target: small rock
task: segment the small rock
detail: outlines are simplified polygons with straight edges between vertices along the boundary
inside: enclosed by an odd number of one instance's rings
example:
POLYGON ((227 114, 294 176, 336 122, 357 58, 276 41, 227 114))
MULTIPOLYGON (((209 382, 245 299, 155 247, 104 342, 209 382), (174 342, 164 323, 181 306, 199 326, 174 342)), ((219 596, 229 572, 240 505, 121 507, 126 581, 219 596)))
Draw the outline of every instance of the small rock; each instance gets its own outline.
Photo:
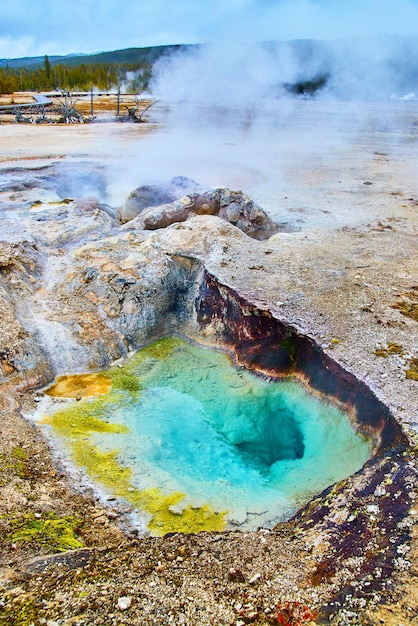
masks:
POLYGON ((122 611, 124 611, 130 608, 132 603, 132 597, 127 596, 123 596, 118 599, 118 608, 122 611))
POLYGON ((376 497, 380 497, 386 495, 386 491, 385 486, 381 484, 377 486, 374 492, 374 496, 376 497))
POLYGON ((230 581, 244 582, 245 580, 245 576, 243 572, 240 569, 236 568, 230 568, 228 573, 228 577, 230 581))
POLYGON ((379 513, 379 507, 376 505, 368 505, 366 508, 367 512, 372 514, 374 515, 378 515, 379 513))
POLYGON ((261 577, 261 574, 257 573, 248 581, 250 583, 248 584, 253 584, 258 581, 261 577))
POLYGON ((183 502, 181 502, 174 505, 170 505, 168 508, 168 510, 172 513, 176 515, 181 515, 184 511, 186 507, 186 504, 183 502))
POLYGON ((250 611, 246 616, 247 622, 252 622, 256 620, 258 616, 258 613, 255 611, 250 611))

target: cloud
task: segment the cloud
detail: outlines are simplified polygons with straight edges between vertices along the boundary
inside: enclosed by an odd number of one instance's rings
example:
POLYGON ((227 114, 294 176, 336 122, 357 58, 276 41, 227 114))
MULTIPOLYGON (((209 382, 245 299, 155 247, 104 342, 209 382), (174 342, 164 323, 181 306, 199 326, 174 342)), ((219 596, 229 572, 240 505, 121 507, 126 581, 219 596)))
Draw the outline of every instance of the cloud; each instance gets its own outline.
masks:
POLYGON ((299 0, 213 0, 209 3, 200 3, 195 0, 126 0, 73 0, 70 4, 57 0, 19 0, 18 3, 3 3, 0 27, 0 56, 13 58, 22 54, 65 54, 178 43, 188 43, 284 40, 303 38, 330 39, 378 34, 418 34, 418 0, 299 0))
POLYGON ((11 37, 0 36, 0 58, 18 58, 33 55, 36 48, 36 44, 34 38, 27 36, 23 36, 15 38, 11 37))

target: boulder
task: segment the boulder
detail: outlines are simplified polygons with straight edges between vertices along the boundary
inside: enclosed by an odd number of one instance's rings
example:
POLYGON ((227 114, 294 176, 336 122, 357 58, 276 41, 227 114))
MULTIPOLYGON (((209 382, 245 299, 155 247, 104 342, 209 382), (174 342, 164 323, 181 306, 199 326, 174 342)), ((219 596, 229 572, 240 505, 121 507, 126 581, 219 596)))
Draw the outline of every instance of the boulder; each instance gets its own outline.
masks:
POLYGON ((196 191, 200 189, 200 185, 193 180, 182 176, 176 176, 167 183, 151 185, 145 185, 138 187, 128 195, 123 205, 118 212, 118 219, 121 223, 125 223, 133 219, 143 212, 147 208, 161 205, 171 203, 192 191, 196 191))
MULTIPOLYGON (((278 227, 269 217, 265 211, 260 207, 248 196, 241 191, 233 191, 227 188, 220 188, 207 192, 207 201, 210 206, 219 206, 218 212, 211 214, 216 214, 221 218, 233 224, 241 230, 247 235, 255 239, 262 240, 267 239, 278 232, 278 227)), ((194 213, 199 213, 196 209, 194 213)))
POLYGON ((207 191, 194 191, 170 203, 163 203, 143 208, 137 216, 124 228, 133 229, 155 230, 168 227, 172 224, 186 221, 191 215, 209 215, 216 216, 229 222, 254 239, 263 240, 267 239, 278 232, 278 227, 269 217, 263 209, 241 191, 232 191, 226 188, 218 188, 207 191))

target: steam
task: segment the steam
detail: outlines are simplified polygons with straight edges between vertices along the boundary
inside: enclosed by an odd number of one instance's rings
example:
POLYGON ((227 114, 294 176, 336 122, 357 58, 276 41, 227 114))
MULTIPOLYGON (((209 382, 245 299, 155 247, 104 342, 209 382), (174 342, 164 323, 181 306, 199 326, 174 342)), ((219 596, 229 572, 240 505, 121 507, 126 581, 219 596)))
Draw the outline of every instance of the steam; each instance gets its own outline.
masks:
POLYGON ((291 56, 286 54, 284 58, 274 50, 255 44, 246 45, 234 44, 209 45, 173 54, 157 63, 153 71, 154 79, 150 89, 168 102, 193 103, 198 105, 237 106, 249 106, 262 99, 274 96, 279 88, 280 83, 291 79, 294 72, 291 56))
MULTIPOLYGON (((110 194, 115 205, 120 204, 136 186, 166 182, 178 175, 186 176, 206 187, 229 187, 247 193, 266 210, 273 219, 289 223, 295 229, 317 224, 326 207, 324 198, 332 189, 339 194, 338 218, 342 221, 351 219, 352 203, 348 194, 342 196, 338 163, 351 157, 360 132, 378 133, 378 150, 386 152, 396 140, 396 126, 409 118, 399 116, 400 106, 414 106, 413 102, 394 102, 392 98, 401 98, 417 89, 414 78, 418 74, 417 45, 413 39, 393 37, 376 37, 371 39, 320 42, 312 40, 276 43, 224 44, 189 47, 162 58, 154 66, 150 90, 159 103, 149 110, 151 121, 162 123, 150 134, 142 138, 125 157, 123 167, 114 169, 114 181, 110 194), (318 90, 298 95, 297 86, 305 83, 318 84, 318 90)), ((347 188, 358 183, 347 179, 347 188)), ((356 172, 360 180, 364 173, 356 172)))
POLYGON ((323 87, 315 95, 322 97, 345 99, 386 99, 395 94, 407 93, 416 88, 418 46, 415 40, 403 37, 380 37, 334 41, 318 41, 310 40, 272 43, 230 44, 207 45, 178 52, 161 59, 154 67, 151 91, 167 102, 201 106, 247 107, 263 105, 277 99, 289 96, 289 86, 315 80, 321 76, 325 79, 323 87))

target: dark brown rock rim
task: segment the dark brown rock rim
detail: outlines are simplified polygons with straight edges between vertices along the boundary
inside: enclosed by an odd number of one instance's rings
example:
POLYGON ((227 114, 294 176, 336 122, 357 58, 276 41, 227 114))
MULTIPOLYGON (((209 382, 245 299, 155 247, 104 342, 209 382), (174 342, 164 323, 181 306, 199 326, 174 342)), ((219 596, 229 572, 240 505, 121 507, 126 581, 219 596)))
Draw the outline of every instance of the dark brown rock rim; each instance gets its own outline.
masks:
POLYGON ((205 271, 196 303, 197 321, 202 333, 208 335, 234 355, 236 363, 257 374, 273 379, 292 377, 299 379, 311 390, 326 398, 336 401, 348 412, 355 427, 366 436, 373 438, 376 443, 376 453, 395 446, 407 446, 407 438, 387 407, 374 394, 366 384, 341 366, 321 349, 313 338, 300 334, 297 330, 275 318, 268 310, 262 310, 245 300, 231 288, 220 284, 214 276, 205 271))

